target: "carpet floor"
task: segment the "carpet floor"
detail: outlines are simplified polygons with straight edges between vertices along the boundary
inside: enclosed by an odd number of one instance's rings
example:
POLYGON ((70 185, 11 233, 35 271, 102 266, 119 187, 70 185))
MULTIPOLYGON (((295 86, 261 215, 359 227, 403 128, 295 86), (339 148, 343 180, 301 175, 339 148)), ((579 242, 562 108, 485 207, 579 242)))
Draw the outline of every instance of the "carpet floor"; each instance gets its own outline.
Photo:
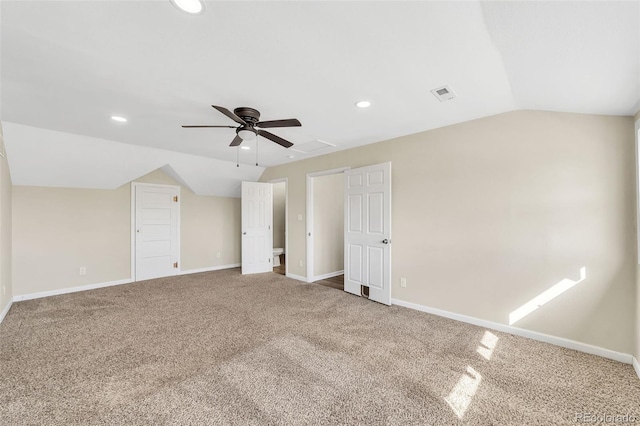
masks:
POLYGON ((243 276, 235 269, 167 278, 15 303, 0 327, 0 422, 4 425, 116 425, 120 424, 187 425, 193 424, 298 425, 308 424, 529 425, 575 424, 589 415, 631 415, 640 423, 640 381, 630 365, 395 306, 388 307, 323 286, 306 285, 274 273, 243 276))

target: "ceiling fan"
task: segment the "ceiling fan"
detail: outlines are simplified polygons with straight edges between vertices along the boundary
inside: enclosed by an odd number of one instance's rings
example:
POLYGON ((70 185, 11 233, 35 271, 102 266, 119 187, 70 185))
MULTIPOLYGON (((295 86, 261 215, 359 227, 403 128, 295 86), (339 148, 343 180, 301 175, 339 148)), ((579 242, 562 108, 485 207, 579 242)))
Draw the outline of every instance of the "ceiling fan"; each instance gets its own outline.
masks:
POLYGON ((260 116, 260 112, 254 108, 246 107, 235 108, 233 112, 221 106, 212 105, 211 106, 240 125, 238 126, 212 125, 182 125, 183 128, 236 128, 236 136, 229 146, 238 146, 244 141, 252 140, 257 136, 262 136, 286 148, 293 146, 292 143, 276 135, 262 129, 266 128, 285 127, 294 127, 301 126, 300 120, 294 119, 290 119, 266 121, 259 121, 260 116))

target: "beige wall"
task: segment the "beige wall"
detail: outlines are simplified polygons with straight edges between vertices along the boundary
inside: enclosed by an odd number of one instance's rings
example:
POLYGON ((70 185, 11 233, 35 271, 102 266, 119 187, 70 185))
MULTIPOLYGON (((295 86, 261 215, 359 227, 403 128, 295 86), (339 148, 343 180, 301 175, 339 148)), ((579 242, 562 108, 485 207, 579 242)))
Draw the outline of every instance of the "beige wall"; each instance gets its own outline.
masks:
POLYGON ((313 273, 315 277, 340 271, 344 269, 344 261, 343 257, 344 249, 344 177, 343 173, 313 177, 313 192, 314 258, 313 273))
MULTIPOLYGON (((635 341, 635 350, 634 354, 636 359, 640 361, 640 264, 636 264, 636 318, 635 341)), ((640 189, 640 180, 638 180, 640 173, 639 167, 640 163, 640 156, 638 152, 638 143, 640 143, 640 111, 638 111, 634 118, 635 125, 636 149, 636 197, 637 199, 640 189)), ((640 203, 637 202, 637 217, 640 217, 640 203)), ((640 244, 640 236, 637 243, 640 244)))
POLYGON ((16 295, 20 295, 125 279, 130 277, 130 192, 127 185, 115 190, 74 189, 15 186, 13 193, 13 221, 14 287, 16 295), (79 275, 79 267, 86 267, 86 275, 79 275))
POLYGON ((12 285, 12 219, 11 208, 12 184, 7 159, 1 155, 5 155, 4 142, 2 135, 2 127, 0 123, 0 155, 0 186, 0 312, 3 312, 12 299, 13 292, 12 285))
POLYGON ((290 272, 304 277, 307 272, 297 264, 305 259, 305 225, 295 217, 305 211, 305 173, 347 166, 355 167, 391 161, 393 198, 392 297, 444 310, 506 324, 510 313, 565 278, 576 280, 582 267, 586 268, 586 279, 521 320, 515 326, 627 353, 633 352, 635 307, 635 184, 633 118, 532 111, 516 111, 267 169, 260 180, 289 177, 289 244, 290 272), (399 288, 399 277, 407 277, 407 288, 399 288))
MULTIPOLYGON (((131 186, 127 184, 115 190, 74 189, 14 186, 13 195, 13 215, 14 293, 18 295, 121 280, 130 278, 130 260, 131 186), (79 275, 79 267, 86 267, 86 275, 79 275)), ((240 199, 194 195, 188 188, 181 187, 181 267, 183 271, 236 263, 240 263, 240 199)), ((178 184, 159 170, 135 180, 136 182, 169 184, 178 184)))
POLYGON ((273 183, 273 248, 285 248, 285 216, 286 194, 286 182, 273 183))
POLYGON ((182 271, 191 270, 223 265, 239 264, 241 260, 241 211, 240 199, 236 198, 205 196, 197 196, 187 189, 182 189, 181 221, 181 247, 182 271))

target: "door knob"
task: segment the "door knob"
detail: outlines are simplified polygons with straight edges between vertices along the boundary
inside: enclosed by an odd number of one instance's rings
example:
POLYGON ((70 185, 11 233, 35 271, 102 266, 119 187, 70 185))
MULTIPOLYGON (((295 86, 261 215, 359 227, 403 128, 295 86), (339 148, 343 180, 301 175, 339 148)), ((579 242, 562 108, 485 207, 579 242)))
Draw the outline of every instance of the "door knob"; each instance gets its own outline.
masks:
POLYGON ((243 232, 243 235, 246 235, 246 232, 243 232))
POLYGON ((383 244, 388 244, 389 242, 389 240, 387 239, 385 239, 383 240, 382 241, 383 244))

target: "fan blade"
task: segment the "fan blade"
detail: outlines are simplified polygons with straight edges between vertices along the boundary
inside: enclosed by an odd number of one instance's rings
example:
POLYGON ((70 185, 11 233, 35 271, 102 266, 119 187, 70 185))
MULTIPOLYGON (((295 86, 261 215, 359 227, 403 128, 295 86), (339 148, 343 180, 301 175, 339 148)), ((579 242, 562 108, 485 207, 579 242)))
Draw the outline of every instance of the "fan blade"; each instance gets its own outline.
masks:
POLYGON ((246 122, 242 119, 224 107, 212 105, 213 109, 214 108, 228 117, 234 121, 240 124, 246 124, 246 122))
POLYGON ((301 125, 300 121, 296 119, 283 119, 285 120, 280 120, 264 121, 256 123, 257 127, 265 128, 284 127, 297 127, 301 125))
POLYGON ((237 135, 236 136, 231 143, 230 146, 236 146, 240 145, 243 141, 244 140, 237 135))
POLYGON ((184 125, 180 127, 187 128, 236 128, 236 126, 215 125, 184 125))
POLYGON ((258 130, 258 135, 262 136, 286 148, 293 146, 293 143, 290 142, 284 139, 269 132, 262 130, 258 130))

